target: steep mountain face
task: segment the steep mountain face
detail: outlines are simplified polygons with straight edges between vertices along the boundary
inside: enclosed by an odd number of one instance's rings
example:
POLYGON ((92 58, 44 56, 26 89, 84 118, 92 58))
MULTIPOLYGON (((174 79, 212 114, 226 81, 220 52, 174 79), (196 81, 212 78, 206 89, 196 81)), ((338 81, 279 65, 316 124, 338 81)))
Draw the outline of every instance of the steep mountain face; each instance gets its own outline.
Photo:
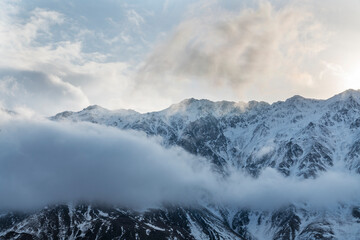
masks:
MULTIPOLYGON (((161 136, 163 147, 178 146, 193 154, 205 157, 216 171, 226 175, 230 167, 245 171, 256 178, 264 168, 274 168, 286 177, 295 177, 300 179, 317 178, 321 173, 344 164, 347 172, 360 173, 360 92, 349 90, 326 100, 316 100, 295 96, 285 101, 271 104, 253 101, 248 103, 223 102, 213 102, 206 100, 187 99, 162 111, 142 114, 129 110, 112 111, 96 106, 91 106, 79 112, 62 112, 51 118, 55 121, 85 121, 125 129, 141 131, 150 136, 161 136)), ((230 208, 222 206, 200 206, 192 208, 186 208, 174 206, 137 212, 126 209, 85 205, 73 206, 69 205, 53 206, 38 212, 24 214, 8 213, 0 216, 0 239, 164 239, 298 239, 357 239, 360 234, 360 206, 341 204, 331 211, 313 209, 305 204, 294 203, 286 207, 272 211, 230 208)))
POLYGON ((54 206, 32 213, 8 213, 0 216, 0 239, 151 239, 176 239, 180 240, 197 239, 229 240, 236 239, 242 240, 269 239, 283 240, 294 239, 298 240, 357 239, 360 233, 360 207, 342 206, 334 211, 316 210, 310 209, 305 206, 290 205, 274 211, 258 211, 246 209, 231 210, 227 209, 219 209, 215 210, 200 206, 192 208, 187 208, 172 206, 156 209, 151 209, 141 212, 115 207, 94 206, 87 204, 73 206, 69 205, 62 205, 54 206))
POLYGON ((185 100, 162 111, 142 114, 130 110, 110 111, 98 106, 91 106, 79 112, 62 112, 51 118, 55 120, 86 121, 115 127, 123 129, 131 129, 144 132, 149 135, 162 136, 164 146, 178 145, 193 154, 205 157, 220 171, 226 171, 227 166, 234 166, 239 169, 243 169, 255 176, 263 169, 267 167, 275 168, 286 176, 298 176, 304 178, 314 178, 320 173, 331 168, 336 164, 345 162, 350 171, 360 171, 360 167, 358 159, 360 148, 359 132, 360 124, 360 92, 349 90, 326 100, 313 100, 295 96, 283 102, 277 102, 272 105, 262 102, 237 103, 224 101, 218 102, 191 99, 185 100))
POLYGON ((190 209, 175 207, 168 207, 165 209, 156 209, 143 212, 137 212, 127 209, 122 209, 114 207, 105 207, 86 205, 61 205, 48 208, 36 213, 19 215, 13 213, 0 217, 0 231, 6 229, 6 232, 0 239, 151 239, 204 239, 242 239, 239 235, 228 226, 217 216, 211 213, 206 209, 201 207, 190 209), (11 220, 11 224, 4 222, 4 219, 11 220))

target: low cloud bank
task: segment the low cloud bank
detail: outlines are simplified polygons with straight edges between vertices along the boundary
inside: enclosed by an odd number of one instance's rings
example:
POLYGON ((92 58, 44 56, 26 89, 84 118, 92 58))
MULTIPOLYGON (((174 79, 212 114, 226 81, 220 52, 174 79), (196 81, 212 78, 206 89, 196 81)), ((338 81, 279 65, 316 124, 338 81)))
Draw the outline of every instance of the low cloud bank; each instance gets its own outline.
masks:
POLYGON ((85 123, 59 123, 46 120, 13 116, 2 113, 0 121, 0 209, 26 209, 50 204, 74 201, 99 201, 107 203, 138 207, 158 206, 162 203, 190 204, 207 199, 216 203, 233 205, 238 207, 271 208, 298 201, 307 202, 316 206, 332 206, 340 201, 350 203, 360 196, 360 177, 346 172, 328 172, 314 180, 301 180, 293 178, 285 178, 273 169, 265 169, 257 180, 235 170, 225 179, 211 171, 204 159, 193 156, 178 148, 164 149, 155 138, 148 138, 140 133, 85 123))
POLYGON ((111 203, 142 205, 151 205, 165 201, 176 201, 180 199, 185 201, 193 187, 203 187, 202 182, 207 181, 205 168, 195 170, 197 161, 190 155, 178 149, 165 150, 155 139, 150 139, 138 133, 122 131, 112 128, 88 124, 57 123, 44 120, 14 120, 1 123, 0 137, 0 193, 1 197, 0 208, 31 207, 60 202, 73 201, 103 201, 111 203))

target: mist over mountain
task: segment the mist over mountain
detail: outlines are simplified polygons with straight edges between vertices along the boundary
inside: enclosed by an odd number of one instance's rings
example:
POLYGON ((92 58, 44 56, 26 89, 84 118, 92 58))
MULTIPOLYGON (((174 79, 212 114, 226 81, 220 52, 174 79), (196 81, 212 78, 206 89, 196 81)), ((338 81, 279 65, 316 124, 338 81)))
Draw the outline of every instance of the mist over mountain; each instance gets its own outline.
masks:
POLYGON ((225 0, 95 1, 0 0, 0 240, 63 240, 67 239, 118 240, 322 240, 360 240, 360 89, 360 61, 359 0, 334 1, 225 0))
POLYGON ((47 119, 26 116, 10 111, 1 111, 0 130, 0 194, 2 198, 0 205, 0 238, 7 239, 217 239, 356 239, 359 233, 360 211, 360 166, 359 162, 360 150, 360 91, 348 90, 326 100, 307 99, 299 96, 271 104, 253 101, 249 103, 187 99, 161 111, 141 114, 132 110, 119 110, 113 111, 94 105, 77 112, 63 112, 47 119))

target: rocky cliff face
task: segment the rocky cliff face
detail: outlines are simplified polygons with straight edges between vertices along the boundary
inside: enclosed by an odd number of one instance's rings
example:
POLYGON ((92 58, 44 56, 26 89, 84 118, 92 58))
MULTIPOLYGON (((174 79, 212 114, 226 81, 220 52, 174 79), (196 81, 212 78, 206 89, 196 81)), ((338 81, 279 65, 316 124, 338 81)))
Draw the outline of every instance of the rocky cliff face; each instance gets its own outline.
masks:
MULTIPOLYGON (((226 175, 230 167, 245 171, 254 177, 258 176, 262 170, 269 167, 275 169, 285 176, 302 179, 317 178, 320 174, 343 164, 347 172, 360 173, 360 91, 349 90, 326 100, 316 100, 295 96, 285 101, 269 104, 262 102, 237 103, 233 102, 213 102, 206 100, 187 99, 162 111, 142 114, 129 110, 110 111, 98 106, 91 106, 79 112, 62 112, 51 118, 55 121, 84 121, 126 129, 141 131, 150 136, 161 136, 164 147, 179 146, 192 154, 206 157, 214 170, 226 175)), ((0 216, 0 239, 159 239, 314 239, 356 239, 360 234, 360 211, 356 204, 340 204, 331 211, 314 209, 303 203, 294 203, 285 207, 271 211, 203 205, 190 208, 174 206, 137 212, 127 209, 86 205, 69 205, 53 206, 41 211, 26 214, 8 213, 0 216)))
POLYGON ((162 209, 156 209, 140 212, 112 207, 81 205, 74 206, 70 205, 61 205, 48 208, 36 213, 20 214, 16 214, 12 213, 2 216, 1 230, 6 229, 6 233, 1 237, 4 239, 155 239, 196 239, 200 238, 223 239, 241 239, 239 235, 228 226, 218 217, 209 212, 207 209, 200 207, 191 209, 176 207, 169 207, 162 209), (3 222, 6 218, 10 223, 3 222))

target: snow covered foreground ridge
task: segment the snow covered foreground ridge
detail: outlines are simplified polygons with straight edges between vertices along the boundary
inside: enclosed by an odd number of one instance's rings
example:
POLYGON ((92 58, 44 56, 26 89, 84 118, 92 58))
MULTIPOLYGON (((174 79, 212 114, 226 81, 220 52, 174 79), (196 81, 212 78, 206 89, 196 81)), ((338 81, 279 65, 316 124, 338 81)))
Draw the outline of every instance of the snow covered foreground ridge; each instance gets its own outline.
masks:
MULTIPOLYGON (((268 168, 275 169, 288 179, 304 179, 321 178, 322 174, 331 171, 343 172, 345 175, 360 174, 360 91, 349 90, 326 100, 313 100, 296 96, 285 101, 269 104, 261 102, 239 103, 189 99, 159 112, 141 114, 130 110, 110 111, 97 106, 91 106, 79 112, 63 112, 50 119, 58 121, 84 121, 126 129, 141 131, 151 136, 160 136, 165 147, 178 146, 192 154, 206 157, 214 170, 225 175, 233 168, 246 172, 257 178, 262 170, 268 168)), ((207 204, 192 207, 166 206, 141 212, 111 207, 84 205, 61 205, 30 213, 9 213, 0 216, 0 238, 9 239, 246 239, 250 240, 259 239, 359 239, 360 233, 360 201, 340 203, 330 208, 314 208, 305 203, 294 202, 278 209, 266 210, 207 204)), ((270 199, 263 199, 264 203, 270 199)))

